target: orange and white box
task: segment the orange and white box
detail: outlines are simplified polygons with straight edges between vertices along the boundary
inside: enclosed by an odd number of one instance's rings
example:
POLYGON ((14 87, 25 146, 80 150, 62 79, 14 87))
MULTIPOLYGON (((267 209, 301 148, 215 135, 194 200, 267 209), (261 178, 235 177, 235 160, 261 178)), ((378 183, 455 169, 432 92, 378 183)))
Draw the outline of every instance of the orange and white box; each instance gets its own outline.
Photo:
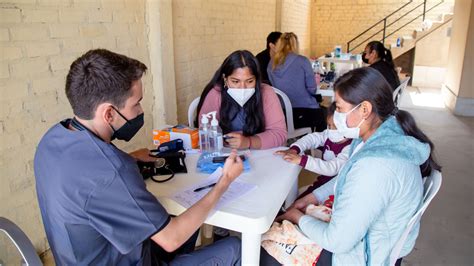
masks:
POLYGON ((186 126, 178 125, 179 126, 165 128, 160 130, 153 130, 153 143, 158 146, 162 143, 173 140, 178 139, 183 139, 183 145, 186 150, 195 149, 199 148, 199 134, 198 129, 193 129, 186 126))

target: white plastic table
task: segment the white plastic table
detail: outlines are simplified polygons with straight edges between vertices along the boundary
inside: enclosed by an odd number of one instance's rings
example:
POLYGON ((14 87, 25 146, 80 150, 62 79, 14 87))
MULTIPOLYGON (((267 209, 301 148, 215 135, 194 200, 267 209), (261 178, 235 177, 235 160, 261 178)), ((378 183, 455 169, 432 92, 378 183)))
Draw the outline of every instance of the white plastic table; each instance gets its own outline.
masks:
MULTIPOLYGON (((289 202, 293 202, 297 194, 297 177, 301 169, 298 165, 288 163, 279 156, 273 155, 274 151, 288 148, 282 147, 267 150, 251 150, 248 159, 251 166, 250 170, 242 174, 238 179, 243 182, 252 183, 258 186, 255 189, 225 206, 221 209, 213 212, 207 217, 205 223, 210 225, 217 226, 242 233, 242 265, 259 265, 261 235, 269 229, 285 199, 289 202)), ((188 174, 178 174, 168 182, 162 183, 156 183, 149 179, 146 182, 148 190, 157 197, 160 202, 170 214, 178 215, 185 211, 183 207, 170 198, 175 192, 193 185, 209 175, 196 172, 196 164, 199 154, 187 154, 186 163, 188 170, 188 174)))
POLYGON ((328 64, 332 63, 339 64, 348 64, 350 65, 350 69, 353 69, 358 68, 362 66, 362 60, 346 58, 345 56, 339 58, 322 56, 317 59, 321 64, 328 64))
POLYGON ((323 89, 317 88, 316 94, 320 94, 320 95, 325 97, 329 97, 331 98, 331 102, 335 101, 334 100, 335 93, 332 87, 325 89, 323 89))

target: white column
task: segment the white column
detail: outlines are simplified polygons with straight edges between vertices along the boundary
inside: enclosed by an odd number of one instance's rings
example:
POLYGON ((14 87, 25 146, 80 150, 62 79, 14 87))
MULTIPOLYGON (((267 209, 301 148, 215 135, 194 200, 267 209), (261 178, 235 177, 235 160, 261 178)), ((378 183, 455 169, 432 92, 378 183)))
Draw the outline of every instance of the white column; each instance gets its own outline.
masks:
POLYGON ((162 0, 158 1, 152 0, 146 0, 146 18, 147 28, 148 46, 150 57, 150 67, 149 72, 152 76, 152 81, 154 93, 153 116, 153 127, 157 128, 166 124, 173 125, 177 123, 177 109, 174 59, 173 38, 172 15, 172 4, 171 0, 162 0))

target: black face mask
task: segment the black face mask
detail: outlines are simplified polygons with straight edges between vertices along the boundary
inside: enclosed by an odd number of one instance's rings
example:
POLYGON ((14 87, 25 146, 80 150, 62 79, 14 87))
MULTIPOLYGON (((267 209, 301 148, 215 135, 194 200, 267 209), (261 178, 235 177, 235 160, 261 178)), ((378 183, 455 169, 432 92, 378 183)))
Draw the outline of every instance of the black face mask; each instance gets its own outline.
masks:
POLYGON ((133 137, 140 129, 144 124, 144 113, 139 114, 138 116, 130 120, 129 120, 122 115, 116 108, 112 106, 117 113, 123 118, 127 121, 123 126, 116 130, 114 129, 112 125, 110 125, 112 129, 114 132, 112 136, 112 140, 117 139, 127 141, 127 142, 133 138, 133 137))
POLYGON ((369 63, 368 59, 366 59, 365 55, 366 57, 366 53, 364 51, 362 54, 362 61, 367 64, 369 63))

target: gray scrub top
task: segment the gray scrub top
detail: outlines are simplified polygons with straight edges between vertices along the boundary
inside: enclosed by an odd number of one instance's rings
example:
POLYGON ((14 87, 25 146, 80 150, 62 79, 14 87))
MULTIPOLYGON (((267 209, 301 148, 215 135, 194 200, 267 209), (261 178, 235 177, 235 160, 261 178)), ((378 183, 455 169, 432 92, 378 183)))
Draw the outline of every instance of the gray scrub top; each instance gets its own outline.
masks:
POLYGON ((144 250, 143 242, 166 226, 171 217, 157 200, 147 189, 134 159, 113 145, 103 141, 89 131, 72 131, 66 128, 70 120, 66 120, 52 127, 41 140, 36 151, 34 162, 38 200, 47 237, 58 265, 146 265, 150 263, 149 250, 144 250))

